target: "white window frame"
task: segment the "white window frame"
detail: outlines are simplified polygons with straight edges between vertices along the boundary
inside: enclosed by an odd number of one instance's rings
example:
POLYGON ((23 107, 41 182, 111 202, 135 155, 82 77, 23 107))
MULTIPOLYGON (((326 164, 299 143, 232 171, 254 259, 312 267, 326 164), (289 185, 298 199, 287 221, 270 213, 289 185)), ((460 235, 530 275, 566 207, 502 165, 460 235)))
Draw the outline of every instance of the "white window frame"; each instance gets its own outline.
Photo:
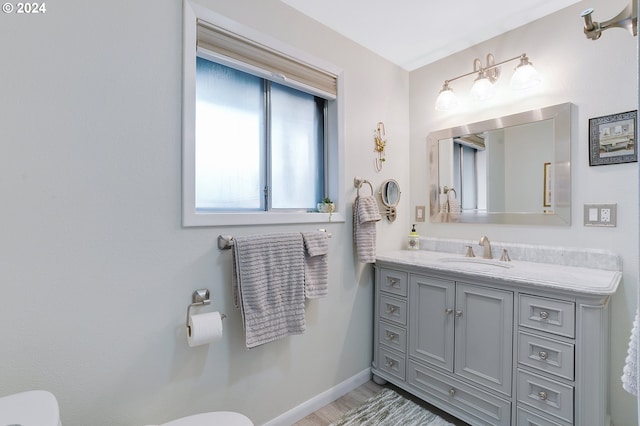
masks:
POLYGON ((189 0, 184 0, 183 23, 183 85, 182 150, 182 205, 183 227, 204 226, 226 226, 312 223, 345 222, 345 200, 343 195, 345 191, 344 154, 344 101, 342 97, 344 80, 343 71, 335 66, 313 57, 281 42, 231 20, 189 0), (198 19, 228 30, 313 66, 327 71, 337 76, 337 98, 328 102, 327 148, 326 191, 338 207, 333 214, 310 212, 275 212, 271 211, 259 212, 196 212, 195 203, 195 85, 197 44, 197 23, 198 19))

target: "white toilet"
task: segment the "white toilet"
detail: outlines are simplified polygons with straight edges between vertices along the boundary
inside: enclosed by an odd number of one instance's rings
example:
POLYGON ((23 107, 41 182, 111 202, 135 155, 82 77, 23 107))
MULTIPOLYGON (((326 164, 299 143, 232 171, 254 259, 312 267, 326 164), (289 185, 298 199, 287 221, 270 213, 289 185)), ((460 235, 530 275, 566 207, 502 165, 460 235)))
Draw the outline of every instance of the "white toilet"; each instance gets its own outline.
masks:
POLYGON ((0 425, 43 426, 61 426, 59 407, 55 396, 49 392, 41 390, 36 390, 18 393, 0 398, 0 425))
POLYGON ((190 416, 168 422, 161 425, 160 426, 229 426, 254 426, 250 419, 243 415, 235 412, 220 411, 218 412, 209 412, 190 416))
MULTIPOLYGON (((0 425, 5 426, 61 426, 59 407, 55 396, 49 392, 41 390, 36 390, 0 397, 0 425)), ((221 412, 210 412, 189 416, 166 423, 160 426, 253 426, 252 420, 241 414, 233 412, 219 411, 221 412)))

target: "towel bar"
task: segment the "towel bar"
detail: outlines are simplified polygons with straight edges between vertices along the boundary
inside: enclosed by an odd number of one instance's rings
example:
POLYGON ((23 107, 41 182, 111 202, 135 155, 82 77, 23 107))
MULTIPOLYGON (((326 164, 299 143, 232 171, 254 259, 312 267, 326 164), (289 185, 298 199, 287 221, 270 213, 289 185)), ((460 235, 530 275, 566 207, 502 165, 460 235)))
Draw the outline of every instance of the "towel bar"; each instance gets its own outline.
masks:
MULTIPOLYGON (((232 248, 234 244, 234 241, 233 236, 229 235, 219 235, 217 241, 218 246, 219 250, 227 250, 232 248)), ((319 231, 324 232, 327 232, 325 228, 321 228, 317 230, 319 231)), ((332 233, 327 233, 327 237, 330 238, 332 237, 332 233)))

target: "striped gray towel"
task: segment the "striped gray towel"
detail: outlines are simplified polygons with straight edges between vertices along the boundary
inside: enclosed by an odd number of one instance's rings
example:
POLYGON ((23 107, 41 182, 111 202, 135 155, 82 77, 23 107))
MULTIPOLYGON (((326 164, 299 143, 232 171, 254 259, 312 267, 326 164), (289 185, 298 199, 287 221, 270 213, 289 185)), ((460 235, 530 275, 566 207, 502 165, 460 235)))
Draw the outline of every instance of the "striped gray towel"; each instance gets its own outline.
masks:
POLYGON ((375 263, 376 257, 376 224, 381 218, 376 200, 373 196, 360 196, 356 198, 353 207, 353 227, 354 239, 357 249, 359 261, 363 263, 375 263))
POLYGON ((305 329, 304 304, 304 253, 302 235, 298 233, 282 233, 251 236, 238 236, 234 238, 234 265, 233 282, 243 320, 247 348, 252 348, 279 339, 288 335, 302 333, 305 329))
POLYGON ((323 297, 328 294, 328 236, 326 232, 318 231, 304 232, 302 234, 305 247, 305 295, 307 299, 313 299, 323 297))

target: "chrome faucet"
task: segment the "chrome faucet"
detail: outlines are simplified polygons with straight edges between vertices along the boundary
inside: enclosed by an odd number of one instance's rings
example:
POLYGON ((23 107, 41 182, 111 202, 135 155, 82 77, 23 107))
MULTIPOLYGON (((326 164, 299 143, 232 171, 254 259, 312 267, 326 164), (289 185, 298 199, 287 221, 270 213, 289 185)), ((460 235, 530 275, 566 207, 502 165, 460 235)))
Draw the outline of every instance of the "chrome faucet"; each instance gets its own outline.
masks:
POLYGON ((479 245, 484 247, 484 249, 483 258, 488 259, 492 259, 491 248, 490 242, 487 236, 482 236, 479 242, 479 245))

